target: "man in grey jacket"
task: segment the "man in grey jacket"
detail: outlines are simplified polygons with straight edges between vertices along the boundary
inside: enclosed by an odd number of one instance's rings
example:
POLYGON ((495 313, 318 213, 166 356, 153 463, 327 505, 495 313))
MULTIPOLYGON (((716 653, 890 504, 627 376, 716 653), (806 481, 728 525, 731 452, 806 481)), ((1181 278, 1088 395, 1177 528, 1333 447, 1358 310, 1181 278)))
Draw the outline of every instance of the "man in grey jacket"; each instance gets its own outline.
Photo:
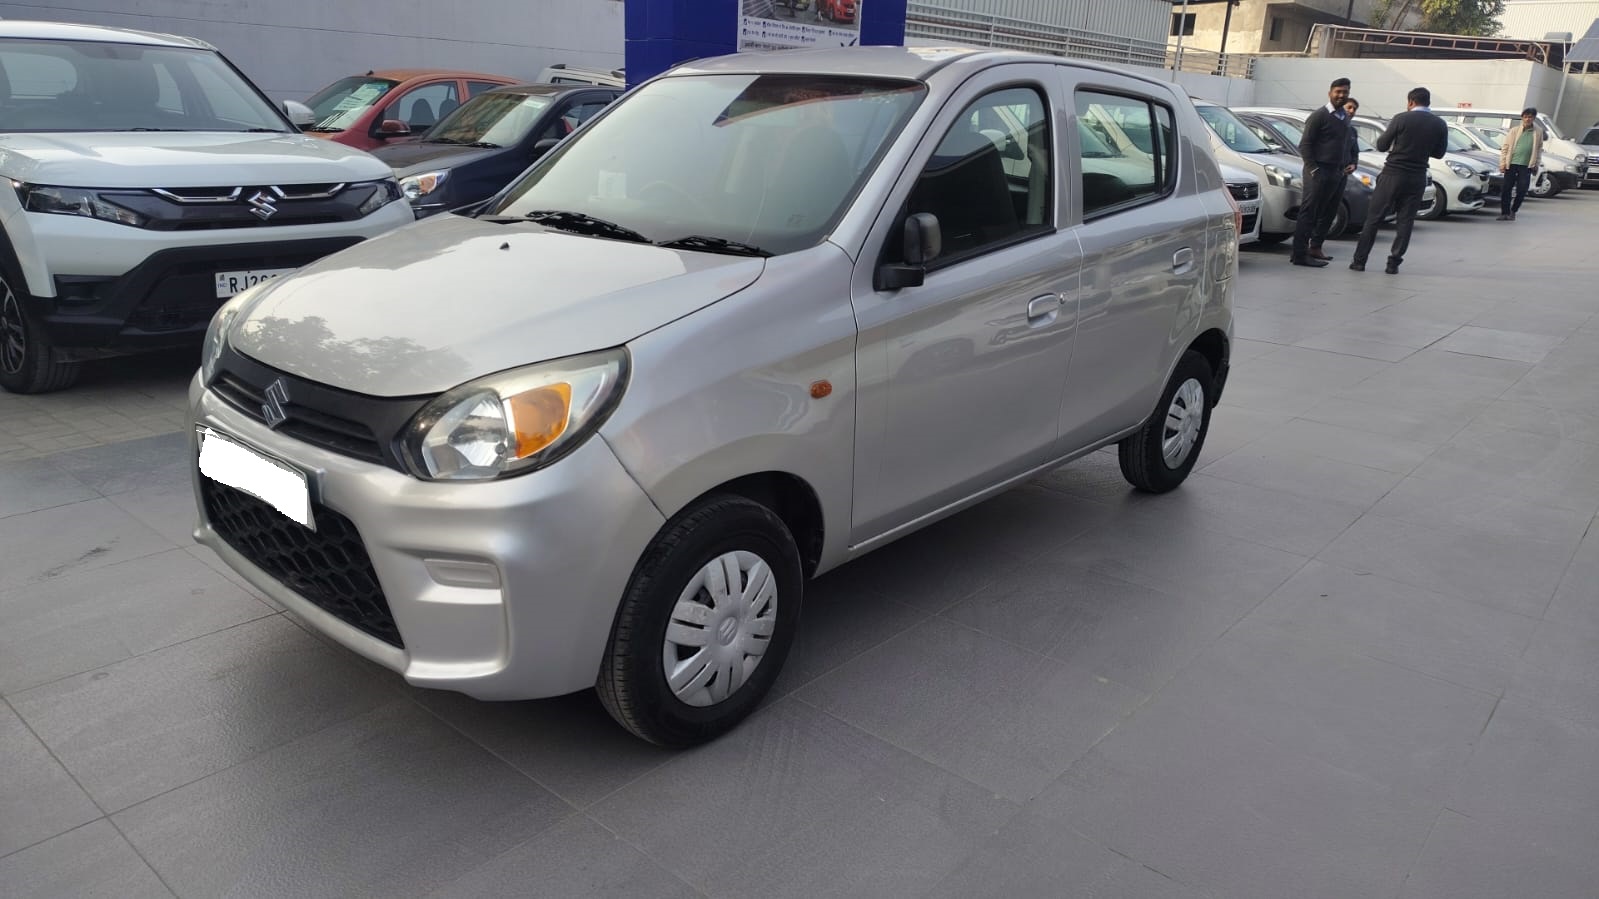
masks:
POLYGON ((1379 229, 1390 208, 1395 212, 1395 236, 1385 270, 1389 274, 1397 274, 1408 247, 1416 214, 1426 186, 1430 158, 1443 158, 1447 150, 1448 125, 1430 110, 1430 91, 1422 86, 1411 90, 1407 98, 1407 111, 1394 117, 1383 134, 1376 140, 1376 149, 1388 154, 1369 205, 1366 220, 1349 268, 1356 271, 1363 271, 1379 229))

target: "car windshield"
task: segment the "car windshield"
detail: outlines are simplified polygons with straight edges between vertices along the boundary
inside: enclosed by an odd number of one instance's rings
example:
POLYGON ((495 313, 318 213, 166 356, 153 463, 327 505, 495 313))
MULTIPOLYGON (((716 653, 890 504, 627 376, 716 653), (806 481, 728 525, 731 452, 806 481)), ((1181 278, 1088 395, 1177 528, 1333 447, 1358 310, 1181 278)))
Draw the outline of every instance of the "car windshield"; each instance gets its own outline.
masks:
POLYGON ((1237 152, 1246 153, 1270 153, 1271 149, 1229 110, 1223 107, 1208 105, 1198 105, 1197 110, 1201 116, 1228 147, 1237 152))
POLYGON ((1464 132, 1457 128, 1450 128, 1448 134, 1447 150, 1451 152, 1460 152, 1476 150, 1477 146, 1464 132))
POLYGON ((535 167, 488 214, 521 218, 539 212, 575 213, 619 225, 658 243, 693 236, 735 241, 775 254, 798 251, 823 240, 925 94, 921 83, 847 76, 825 77, 788 74, 674 76, 655 81, 624 97, 535 167))
POLYGON ((1488 129, 1478 128, 1477 132, 1491 147, 1497 150, 1501 148, 1506 132, 1495 129, 1488 129))
POLYGON ((490 143, 500 146, 509 146, 522 140, 536 123, 545 109, 551 105, 552 99, 548 94, 526 94, 511 92, 488 92, 473 98, 450 113, 427 132, 426 141, 463 144, 490 143))
POLYGON ((0 114, 0 132, 133 131, 290 131, 290 126, 278 110, 216 52, 197 48, 159 47, 124 43, 0 38, 0 99, 5 105, 0 114))
POLYGON ((1291 147, 1297 147, 1302 137, 1303 131, 1301 125, 1281 120, 1275 120, 1269 124, 1277 135, 1279 140, 1291 147))
POLYGON ((1599 145, 1599 128, 1592 128, 1585 134, 1580 143, 1591 146, 1599 145))
POLYGON ((399 83, 393 80, 368 76, 354 76, 341 79, 329 85, 311 97, 307 102, 313 113, 314 123, 309 130, 316 131, 341 131, 346 129, 393 89, 399 83))

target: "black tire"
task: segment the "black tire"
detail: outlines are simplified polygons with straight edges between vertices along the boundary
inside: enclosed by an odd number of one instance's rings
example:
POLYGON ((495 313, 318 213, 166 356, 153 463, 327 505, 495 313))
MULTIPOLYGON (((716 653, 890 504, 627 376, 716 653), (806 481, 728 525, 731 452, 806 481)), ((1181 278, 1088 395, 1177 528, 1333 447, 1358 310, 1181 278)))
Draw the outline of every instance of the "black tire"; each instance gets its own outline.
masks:
POLYGON ((1340 201, 1337 211, 1328 231, 1328 238, 1336 238, 1344 236, 1349 228, 1350 210, 1346 201, 1340 201))
POLYGON ((639 561, 617 612, 596 686, 601 703, 619 724, 645 741, 668 747, 685 747, 707 742, 735 727, 755 709, 777 678, 792 643, 800 615, 803 586, 802 566, 795 540, 779 517, 765 506, 740 496, 715 496, 680 513, 663 528, 639 561), (752 552, 768 565, 776 583, 775 623, 765 651, 745 681, 723 700, 702 707, 681 700, 672 690, 664 670, 667 630, 681 594, 708 563, 732 551, 752 552))
POLYGON ((66 389, 77 380, 80 368, 76 362, 60 362, 53 359, 52 345, 29 313, 30 298, 21 278, 0 264, 0 387, 17 394, 36 394, 66 389))
POLYGON ((1541 172, 1534 176, 1527 192, 1529 196, 1542 199, 1551 198, 1560 192, 1556 186, 1552 177, 1546 172, 1541 172))
POLYGON ((1442 190, 1435 189, 1435 201, 1431 208, 1424 214, 1418 210, 1416 220, 1429 221, 1438 220, 1448 214, 1447 200, 1442 190))
POLYGON ((1165 493, 1179 486, 1190 473, 1203 447, 1213 406, 1214 376, 1206 357, 1189 349, 1183 355, 1164 390, 1155 410, 1138 431, 1121 441, 1118 446, 1120 466, 1125 479, 1139 490, 1150 493, 1165 493), (1177 402, 1178 391, 1192 380, 1199 387, 1199 423, 1190 448, 1175 465, 1169 464, 1163 452, 1164 441, 1168 434, 1168 415, 1175 407, 1186 405, 1177 402))

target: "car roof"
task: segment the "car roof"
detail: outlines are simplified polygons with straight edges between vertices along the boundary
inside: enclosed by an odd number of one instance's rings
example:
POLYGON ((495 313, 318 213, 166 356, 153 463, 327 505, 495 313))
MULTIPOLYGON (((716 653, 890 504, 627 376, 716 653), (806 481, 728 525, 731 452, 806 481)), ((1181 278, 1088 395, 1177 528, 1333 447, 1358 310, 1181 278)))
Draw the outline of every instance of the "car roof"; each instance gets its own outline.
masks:
POLYGON ((198 39, 162 33, 93 25, 40 21, 0 20, 0 38, 12 38, 46 40, 116 43, 216 50, 214 46, 198 39))
POLYGON ((1167 81, 1145 76, 1131 69, 1039 53, 954 46, 925 47, 875 46, 850 47, 747 52, 691 61, 674 68, 668 75, 712 73, 733 74, 787 74, 857 76, 925 81, 944 68, 975 70, 994 63, 1037 63, 1049 65, 1063 65, 1131 78, 1171 90, 1172 85, 1167 81))
POLYGON ((447 69, 412 68, 395 68, 391 69, 374 69, 362 77, 378 77, 402 82, 421 77, 444 77, 467 78, 500 82, 507 85, 514 84, 515 80, 507 76, 461 70, 447 69))

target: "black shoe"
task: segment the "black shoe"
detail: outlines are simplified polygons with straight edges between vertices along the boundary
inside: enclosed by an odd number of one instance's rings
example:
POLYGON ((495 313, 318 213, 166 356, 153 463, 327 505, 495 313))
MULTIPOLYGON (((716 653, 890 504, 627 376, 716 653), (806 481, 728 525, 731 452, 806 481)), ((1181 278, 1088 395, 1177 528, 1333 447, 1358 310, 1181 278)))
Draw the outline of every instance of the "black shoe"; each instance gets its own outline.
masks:
POLYGON ((1508 221, 1514 222, 1516 219, 1516 213, 1512 212, 1508 217, 1508 221))
POLYGON ((1508 221, 1512 220, 1512 216, 1508 212, 1497 217, 1496 221, 1508 221))
POLYGON ((1290 260, 1293 265, 1312 267, 1324 267, 1328 265, 1328 261, 1307 257, 1298 257, 1290 260))
POLYGON ((1398 266, 1394 264, 1388 264, 1385 269, 1385 274, 1394 275, 1398 274, 1399 270, 1398 266))
POLYGON ((1361 272, 1365 271, 1365 266, 1364 262, 1356 260, 1358 261, 1352 261, 1349 265, 1349 269, 1354 271, 1361 272))

